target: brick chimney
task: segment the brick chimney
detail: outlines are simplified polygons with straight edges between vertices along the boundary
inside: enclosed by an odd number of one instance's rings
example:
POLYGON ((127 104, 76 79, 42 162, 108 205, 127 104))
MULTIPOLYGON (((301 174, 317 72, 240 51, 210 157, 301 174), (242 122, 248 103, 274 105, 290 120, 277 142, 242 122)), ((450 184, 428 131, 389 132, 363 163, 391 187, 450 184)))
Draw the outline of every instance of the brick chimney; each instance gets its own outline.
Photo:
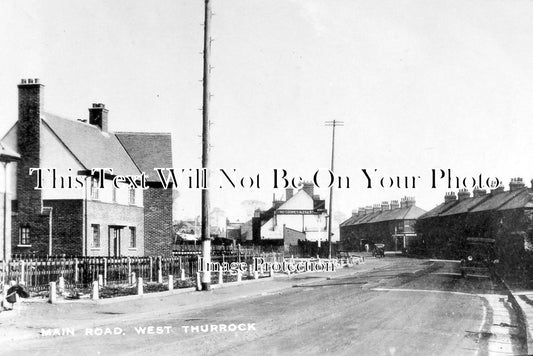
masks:
POLYGON ((313 197, 314 193, 314 187, 313 183, 309 182, 304 182, 303 185, 302 189, 311 197, 313 197))
POLYGON ((89 108, 89 124, 97 126, 104 132, 108 132, 108 109, 106 109, 104 104, 100 103, 93 103, 91 108, 89 108))
POLYGON ((286 188, 285 195, 285 200, 287 201, 291 199, 293 195, 293 188, 286 188))
POLYGON ((381 210, 384 211, 389 210, 390 208, 389 203, 387 201, 383 201, 381 204, 381 210))
POLYGON ((475 187, 473 191, 473 194, 474 198, 485 196, 487 194, 486 190, 480 189, 479 187, 475 187))
POLYGON ((398 200, 393 200, 390 202, 390 206, 391 210, 393 209, 397 209, 400 208, 400 204, 399 204, 398 200))
MULTIPOLYGON (((35 242, 32 236, 36 236, 37 233, 35 217, 40 214, 41 206, 41 190, 35 190, 35 175, 29 176, 29 168, 36 168, 40 167, 40 140, 41 114, 44 104, 44 85, 40 84, 39 79, 22 79, 18 87, 18 111, 17 134, 17 148, 20 155, 21 159, 17 165, 17 196, 19 211, 18 220, 19 226, 27 226, 31 228, 30 243, 35 242)), ((16 226, 12 231, 13 237, 12 242, 14 253, 19 239, 14 237, 19 234, 16 226)))
POLYGON ((352 217, 354 217, 358 215, 358 210, 357 209, 353 209, 352 212, 352 217))
POLYGON ((491 194, 498 194, 504 192, 504 186, 502 185, 494 189, 491 189, 490 195, 491 194))
POLYGON ((512 178, 510 184, 509 183, 510 191, 515 191, 521 189, 525 187, 525 185, 522 178, 512 178))
POLYGON ((380 212, 381 210, 381 204, 374 204, 373 207, 373 212, 380 212))
POLYGON ((358 210, 358 215, 365 215, 366 213, 366 211, 364 207, 359 207, 358 210))
POLYGON ((370 214, 374 211, 373 210, 372 206, 366 206, 365 209, 365 214, 370 214))
POLYGON ((458 200, 461 201, 470 198, 470 194, 468 190, 466 189, 460 189, 458 193, 458 200))
POLYGON ((455 192, 448 192, 445 194, 444 201, 446 203, 452 202, 457 200, 457 196, 456 196, 455 192))
POLYGON ((401 207, 404 208, 408 208, 415 205, 415 201, 414 197, 407 197, 407 196, 401 199, 401 207))

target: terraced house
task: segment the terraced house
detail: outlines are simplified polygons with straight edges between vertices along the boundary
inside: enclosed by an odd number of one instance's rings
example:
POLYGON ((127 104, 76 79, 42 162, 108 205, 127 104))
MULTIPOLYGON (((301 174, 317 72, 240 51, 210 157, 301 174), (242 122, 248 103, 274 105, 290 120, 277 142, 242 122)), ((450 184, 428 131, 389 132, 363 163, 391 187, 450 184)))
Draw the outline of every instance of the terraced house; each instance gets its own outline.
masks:
POLYGON ((158 179, 153 167, 172 167, 171 137, 169 133, 113 132, 108 131, 108 110, 102 103, 93 104, 89 109, 88 120, 71 120, 47 113, 44 109, 43 101, 44 87, 37 79, 23 79, 18 86, 19 102, 18 120, 1 140, 1 145, 20 157, 19 161, 7 165, 7 202, 4 208, 8 216, 5 224, 11 231, 11 236, 5 234, 6 258, 13 254, 111 256, 171 255, 172 237, 172 189, 164 189, 157 185, 158 179), (117 175, 132 177, 134 182, 139 183, 142 171, 146 173, 148 189, 137 188, 127 181, 119 182, 117 189, 111 182, 117 175), (110 168, 114 171, 103 175, 91 174, 92 169, 110 168), (38 189, 39 168, 41 169, 42 189, 38 189))

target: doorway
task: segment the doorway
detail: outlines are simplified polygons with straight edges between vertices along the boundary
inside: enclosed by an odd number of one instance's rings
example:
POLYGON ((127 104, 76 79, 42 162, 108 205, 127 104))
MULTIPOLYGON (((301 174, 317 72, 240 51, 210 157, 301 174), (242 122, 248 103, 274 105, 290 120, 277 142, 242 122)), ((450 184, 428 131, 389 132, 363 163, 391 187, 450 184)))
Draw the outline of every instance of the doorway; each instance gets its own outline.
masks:
POLYGON ((110 226, 109 229, 108 233, 109 239, 109 249, 108 253, 109 257, 120 257, 121 245, 121 233, 122 227, 112 226, 110 226))

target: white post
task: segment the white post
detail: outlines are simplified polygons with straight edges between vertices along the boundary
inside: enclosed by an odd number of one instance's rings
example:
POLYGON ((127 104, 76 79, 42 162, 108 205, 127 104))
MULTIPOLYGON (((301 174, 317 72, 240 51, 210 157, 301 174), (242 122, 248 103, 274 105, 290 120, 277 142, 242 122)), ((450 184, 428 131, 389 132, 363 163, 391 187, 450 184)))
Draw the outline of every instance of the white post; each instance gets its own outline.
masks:
POLYGON ((253 271, 253 276, 256 281, 259 277, 258 271, 256 270, 253 271))
POLYGON ((141 277, 140 276, 137 280, 137 295, 143 295, 143 278, 141 277))
POLYGON ((270 264, 269 269, 269 277, 272 278, 274 276, 272 264, 271 266, 270 264))
POLYGON ((168 278, 168 287, 169 291, 172 291, 174 287, 173 276, 174 275, 169 275, 168 278))
POLYGON ((49 302, 53 304, 54 303, 56 303, 57 296, 56 291, 56 282, 50 282, 49 285, 49 302))
POLYGON ((185 279, 185 271, 186 270, 182 269, 180 271, 180 277, 181 281, 184 281, 185 279))
POLYGON ((242 273, 240 269, 238 269, 237 274, 237 282, 241 282, 242 280, 242 273))
POLYGON ((65 289, 65 283, 64 278, 65 277, 61 276, 59 278, 59 293, 63 293, 65 289))
POLYGON ((104 270, 103 279, 101 285, 102 286, 108 285, 107 284, 107 279, 108 263, 107 258, 104 258, 104 270))
POLYGON ((134 272, 133 271, 130 275, 130 284, 133 285, 136 283, 136 273, 134 272))
POLYGON ((19 282, 22 283, 24 283, 25 271, 25 262, 23 261, 20 262, 21 268, 21 274, 19 282))
POLYGON ((74 261, 74 280, 76 284, 78 283, 79 279, 79 268, 78 263, 79 263, 77 258, 75 258, 74 261))
POLYGON ((159 256, 157 257, 157 261, 158 279, 158 283, 162 283, 163 282, 162 265, 162 260, 161 256, 159 256))
POLYGON ((99 288, 98 281, 93 281, 92 288, 93 289, 92 298, 94 300, 98 300, 99 298, 99 288))
POLYGON ((98 276, 98 284, 99 288, 102 288, 104 284, 103 281, 103 277, 100 273, 98 276))
POLYGON ((196 275, 196 282, 197 286, 196 286, 198 291, 201 291, 202 289, 201 278, 201 276, 200 272, 197 272, 196 275))
POLYGON ((223 273, 222 269, 220 269, 218 275, 218 284, 221 284, 219 285, 223 284, 223 273))

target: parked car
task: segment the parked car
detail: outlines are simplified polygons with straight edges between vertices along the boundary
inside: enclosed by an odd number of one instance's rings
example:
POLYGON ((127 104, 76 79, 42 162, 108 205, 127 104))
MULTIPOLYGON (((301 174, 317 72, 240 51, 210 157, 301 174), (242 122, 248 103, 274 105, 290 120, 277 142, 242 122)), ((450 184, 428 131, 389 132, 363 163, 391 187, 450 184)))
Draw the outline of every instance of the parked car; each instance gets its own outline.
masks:
POLYGON ((469 275, 491 277, 494 272, 494 265, 499 262, 496 256, 494 245, 494 239, 471 237, 467 237, 467 247, 463 254, 460 266, 462 276, 466 277, 469 275))
POLYGON ((385 257, 385 245, 383 244, 374 244, 372 248, 372 256, 375 257, 385 257))

